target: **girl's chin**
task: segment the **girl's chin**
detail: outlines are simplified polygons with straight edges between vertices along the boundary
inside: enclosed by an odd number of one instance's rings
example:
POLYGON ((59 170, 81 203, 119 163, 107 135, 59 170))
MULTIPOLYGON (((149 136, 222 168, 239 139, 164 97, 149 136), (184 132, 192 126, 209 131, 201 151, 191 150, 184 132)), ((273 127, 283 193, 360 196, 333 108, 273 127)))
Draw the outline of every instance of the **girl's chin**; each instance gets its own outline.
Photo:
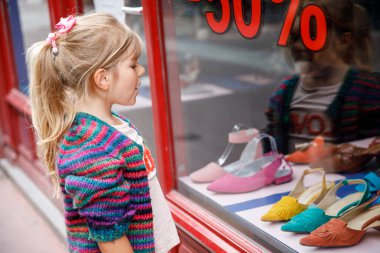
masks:
POLYGON ((132 97, 134 98, 128 100, 128 101, 120 103, 116 103, 122 106, 131 106, 135 105, 137 100, 136 101, 136 97, 132 97))
POLYGON ((295 69, 297 73, 305 75, 311 75, 313 70, 312 63, 308 61, 296 61, 295 64, 295 69))

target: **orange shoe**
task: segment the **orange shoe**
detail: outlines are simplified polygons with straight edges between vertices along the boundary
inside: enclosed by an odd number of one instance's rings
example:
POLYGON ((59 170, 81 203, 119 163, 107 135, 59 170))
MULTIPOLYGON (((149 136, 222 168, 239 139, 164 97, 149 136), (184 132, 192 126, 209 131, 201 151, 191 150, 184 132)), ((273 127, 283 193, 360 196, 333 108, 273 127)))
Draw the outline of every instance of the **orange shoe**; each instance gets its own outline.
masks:
POLYGON ((336 146, 332 144, 326 143, 325 144, 323 136, 317 136, 312 142, 303 144, 297 145, 298 150, 288 155, 285 159, 290 162, 297 163, 302 163, 307 164, 315 162, 326 157, 330 155, 333 155, 336 151, 336 146))
POLYGON ((375 201, 379 195, 378 191, 378 195, 358 207, 352 209, 338 219, 339 218, 334 218, 325 224, 316 229, 309 235, 303 238, 301 238, 300 243, 305 246, 324 247, 346 247, 355 245, 361 241, 364 236, 367 229, 372 228, 380 230, 380 205, 375 205, 368 209, 367 208, 370 203, 375 201))
POLYGON ((380 145, 377 144, 378 147, 373 146, 368 148, 359 147, 349 143, 344 143, 336 146, 336 152, 330 156, 326 157, 315 162, 310 163, 310 168, 318 168, 323 167, 326 173, 339 173, 343 172, 354 173, 358 172, 363 169, 366 164, 374 157, 378 151, 371 153, 371 150, 374 148, 379 149, 380 145))

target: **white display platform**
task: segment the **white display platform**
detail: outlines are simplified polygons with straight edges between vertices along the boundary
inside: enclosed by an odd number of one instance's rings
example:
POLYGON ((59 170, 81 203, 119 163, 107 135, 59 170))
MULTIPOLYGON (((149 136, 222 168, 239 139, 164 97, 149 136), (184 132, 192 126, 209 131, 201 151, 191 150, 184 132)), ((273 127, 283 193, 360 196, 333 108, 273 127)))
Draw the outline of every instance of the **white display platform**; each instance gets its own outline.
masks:
MULTIPOLYGON (((225 209, 243 219, 250 224, 258 228, 262 233, 261 238, 265 235, 271 239, 279 245, 278 241, 286 245, 295 251, 300 252, 362 252, 371 253, 379 252, 380 246, 380 232, 373 229, 368 230, 363 240, 358 245, 344 248, 332 248, 324 249, 312 247, 306 247, 299 244, 299 239, 307 235, 287 232, 283 232, 280 228, 286 222, 280 222, 274 223, 261 221, 261 216, 265 214, 275 202, 281 198, 281 196, 286 195, 292 190, 304 171, 309 166, 293 165, 294 176, 292 181, 281 185, 269 185, 261 189, 252 192, 240 194, 221 194, 212 192, 207 190, 208 184, 203 184, 193 183, 189 176, 179 178, 179 181, 195 192, 203 196, 202 202, 206 203, 211 200, 225 209)), ((317 174, 313 174, 305 177, 305 185, 308 186, 321 181, 321 176, 317 174)), ((326 179, 330 181, 338 181, 346 178, 339 174, 327 174, 326 179)), ((361 146, 366 146, 369 140, 358 142, 354 143, 361 146)), ((228 219, 228 216, 220 219, 228 219)), ((271 240, 265 240, 271 244, 271 240)))

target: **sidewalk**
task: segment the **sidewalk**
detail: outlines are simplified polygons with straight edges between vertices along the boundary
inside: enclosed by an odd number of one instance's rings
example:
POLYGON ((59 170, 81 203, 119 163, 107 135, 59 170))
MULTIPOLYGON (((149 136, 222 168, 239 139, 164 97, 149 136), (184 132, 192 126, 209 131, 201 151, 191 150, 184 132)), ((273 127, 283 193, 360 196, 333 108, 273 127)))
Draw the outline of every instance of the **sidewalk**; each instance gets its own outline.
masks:
POLYGON ((62 253, 67 252, 66 244, 62 238, 58 236, 44 217, 40 214, 29 200, 8 176, 0 166, 0 169, 0 247, 0 252, 9 253, 22 253, 26 252, 31 253, 62 253))

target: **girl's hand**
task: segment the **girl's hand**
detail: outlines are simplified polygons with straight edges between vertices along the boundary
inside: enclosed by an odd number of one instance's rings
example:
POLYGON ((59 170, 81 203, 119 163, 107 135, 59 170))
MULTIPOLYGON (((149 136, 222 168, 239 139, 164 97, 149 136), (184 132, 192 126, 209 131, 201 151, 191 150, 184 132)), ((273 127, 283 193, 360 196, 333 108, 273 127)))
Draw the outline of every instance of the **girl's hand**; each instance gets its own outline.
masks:
POLYGON ((109 242, 98 242, 98 245, 102 253, 133 253, 133 250, 129 241, 126 236, 122 236, 122 237, 113 241, 109 242))

